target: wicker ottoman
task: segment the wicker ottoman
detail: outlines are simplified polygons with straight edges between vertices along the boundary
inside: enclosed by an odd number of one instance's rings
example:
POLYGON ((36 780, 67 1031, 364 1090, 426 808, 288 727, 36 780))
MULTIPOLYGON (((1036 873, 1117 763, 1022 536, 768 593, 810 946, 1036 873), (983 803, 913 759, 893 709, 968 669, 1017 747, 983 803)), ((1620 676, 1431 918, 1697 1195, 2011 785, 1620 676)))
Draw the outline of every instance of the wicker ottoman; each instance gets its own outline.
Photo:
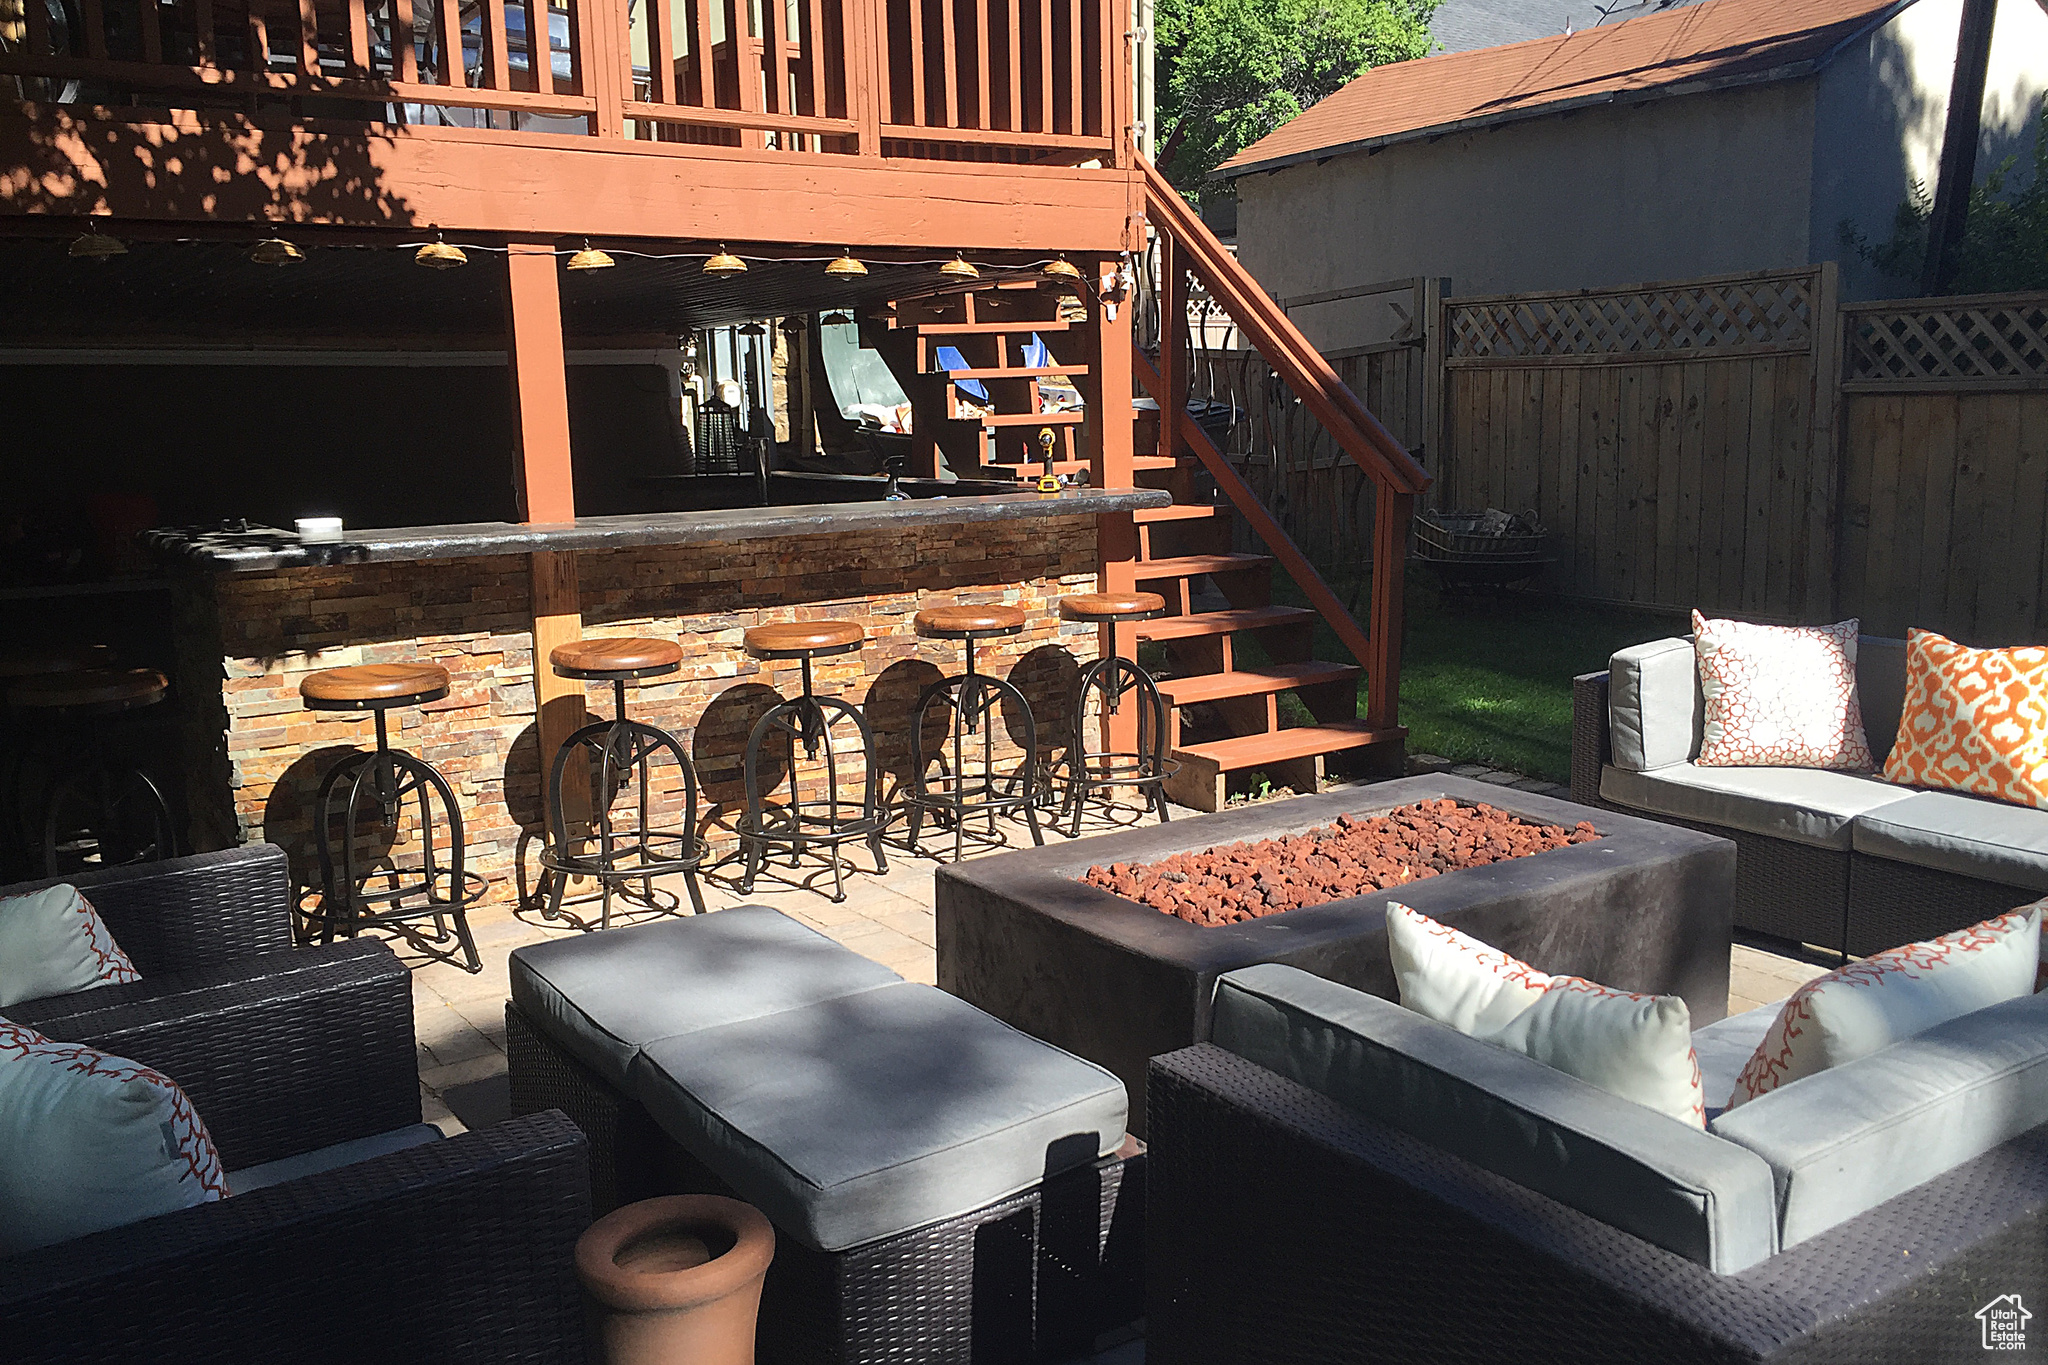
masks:
POLYGON ((763 1362, 1019 1361, 1072 1352, 1141 1311, 1141 1156, 1124 1134, 1126 1095, 1114 1075, 1014 1030, 938 989, 910 983, 769 908, 744 907, 525 947, 512 954, 508 1038, 514 1113, 562 1107, 590 1137, 597 1209, 661 1193, 727 1193, 759 1206, 778 1227, 778 1247, 763 1296, 759 1351, 763 1362))

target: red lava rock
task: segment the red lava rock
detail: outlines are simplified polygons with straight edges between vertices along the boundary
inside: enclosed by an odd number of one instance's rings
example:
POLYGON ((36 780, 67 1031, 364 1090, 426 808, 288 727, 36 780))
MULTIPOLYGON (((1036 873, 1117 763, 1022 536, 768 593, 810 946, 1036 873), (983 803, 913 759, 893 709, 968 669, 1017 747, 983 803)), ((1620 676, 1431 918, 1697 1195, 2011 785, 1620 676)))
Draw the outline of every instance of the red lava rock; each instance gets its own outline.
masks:
POLYGON ((1367 818, 1341 814, 1333 823, 1295 835, 1174 854, 1152 865, 1117 864, 1090 867, 1083 882, 1202 926, 1225 925, 1402 885, 1441 873, 1588 842, 1600 838, 1588 821, 1571 828, 1533 824, 1484 803, 1470 806, 1442 797, 1367 818))

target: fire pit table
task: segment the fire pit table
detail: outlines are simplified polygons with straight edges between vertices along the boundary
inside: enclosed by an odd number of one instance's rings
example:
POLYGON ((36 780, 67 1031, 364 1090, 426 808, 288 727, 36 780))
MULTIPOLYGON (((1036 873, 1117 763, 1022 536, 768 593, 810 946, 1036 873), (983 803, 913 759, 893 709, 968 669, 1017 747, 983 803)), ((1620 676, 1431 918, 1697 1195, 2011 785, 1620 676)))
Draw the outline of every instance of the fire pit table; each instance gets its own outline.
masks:
POLYGON ((1385 941, 1385 906, 1396 900, 1554 974, 1579 975, 1615 988, 1684 997, 1696 1027, 1725 1017, 1736 849, 1727 839, 1446 775, 1404 779, 1246 807, 1159 826, 981 859, 936 870, 938 985, 1013 1026, 1113 1070, 1129 1090, 1133 1132, 1143 1134, 1146 1059, 1206 1039, 1215 977, 1253 963, 1279 961, 1392 1000, 1398 995, 1385 941), (1586 821, 1601 837, 1232 923, 1199 924, 1083 882, 1091 867, 1141 869, 1180 854, 1287 836, 1445 798, 1571 831, 1586 821))

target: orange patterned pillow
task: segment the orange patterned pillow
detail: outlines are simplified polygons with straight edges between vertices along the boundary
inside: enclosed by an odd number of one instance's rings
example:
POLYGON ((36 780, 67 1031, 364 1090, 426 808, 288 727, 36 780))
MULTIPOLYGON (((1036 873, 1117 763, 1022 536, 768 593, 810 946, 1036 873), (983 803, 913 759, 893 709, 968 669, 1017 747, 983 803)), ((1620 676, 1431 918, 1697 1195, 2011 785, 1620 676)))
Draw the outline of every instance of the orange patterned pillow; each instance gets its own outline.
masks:
POLYGON ((1908 632, 1906 692, 1897 739, 1883 770, 1887 781, 1982 795, 2038 808, 2048 808, 2048 648, 1971 649, 1929 631, 1913 629, 1908 632))

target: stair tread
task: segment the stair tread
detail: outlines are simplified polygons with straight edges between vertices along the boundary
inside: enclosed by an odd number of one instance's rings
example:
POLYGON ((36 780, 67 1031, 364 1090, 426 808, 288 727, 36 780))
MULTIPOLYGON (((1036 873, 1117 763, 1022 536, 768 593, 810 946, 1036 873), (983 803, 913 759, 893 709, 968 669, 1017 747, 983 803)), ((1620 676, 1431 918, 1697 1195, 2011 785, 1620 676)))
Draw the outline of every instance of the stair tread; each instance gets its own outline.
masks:
POLYGON ((1175 504, 1166 507, 1137 509, 1131 513, 1135 522, 1144 523, 1207 518, 1226 513, 1229 509, 1209 504, 1175 504))
POLYGON ((1323 661, 1276 664, 1158 681, 1159 690, 1173 705, 1186 705, 1231 697, 1261 695, 1324 683, 1344 681, 1362 676, 1363 670, 1356 666, 1323 661))
POLYGON ((1133 458, 1133 469, 1138 470, 1178 469, 1181 463, 1177 458, 1152 455, 1140 455, 1133 458))
POLYGON ((1250 569, 1274 563, 1272 556, 1249 553, 1229 553, 1165 557, 1139 562, 1135 567, 1135 578, 1140 581, 1173 577, 1191 577, 1250 569))
POLYGON ((1265 764, 1401 740, 1404 731, 1396 727, 1375 727, 1362 719, 1291 728, 1185 746, 1175 751, 1177 757, 1202 759, 1227 772, 1265 764))
POLYGON ((917 336, 951 335, 984 335, 1038 332, 1065 332, 1071 325, 1063 321, 1030 321, 1018 320, 987 322, 930 322, 917 324, 917 336))
POLYGON ((1265 627, 1313 622, 1319 617, 1310 609, 1287 606, 1263 606, 1158 618, 1136 624, 1134 628, 1139 639, 1159 640, 1224 634, 1265 627))

